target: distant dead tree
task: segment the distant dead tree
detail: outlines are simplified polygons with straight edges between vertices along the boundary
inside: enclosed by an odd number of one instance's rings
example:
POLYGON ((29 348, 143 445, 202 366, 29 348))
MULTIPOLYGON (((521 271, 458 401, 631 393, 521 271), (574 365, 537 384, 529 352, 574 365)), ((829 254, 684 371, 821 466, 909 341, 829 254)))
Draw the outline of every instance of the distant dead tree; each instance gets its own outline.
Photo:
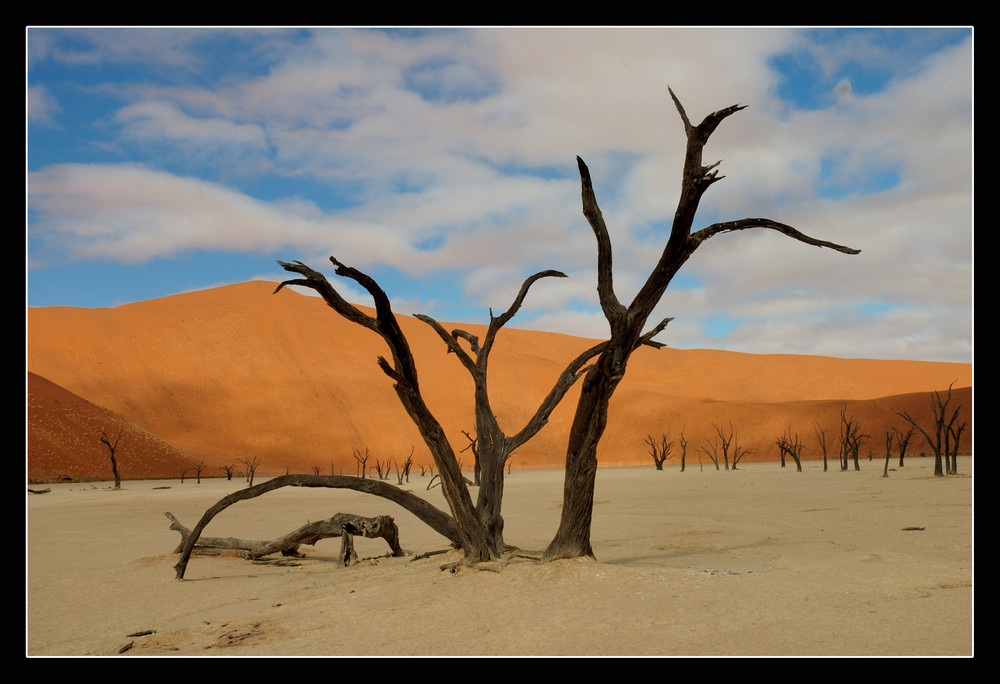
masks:
POLYGON ((122 438, 122 431, 119 430, 117 437, 112 441, 108 436, 105 430, 101 428, 100 437, 100 441, 108 447, 110 454, 110 459, 114 480, 114 488, 120 490, 121 476, 116 458, 116 453, 119 443, 122 438))
POLYGON ((716 432, 719 438, 719 446, 721 449, 726 472, 730 470, 729 463, 729 451, 731 442, 733 438, 733 433, 732 424, 730 421, 730 428, 728 436, 720 426, 714 423, 712 425, 716 432))
POLYGON ((686 465, 686 453, 688 442, 684 434, 684 431, 682 430, 679 435, 678 442, 681 448, 680 459, 680 472, 684 472, 686 465))
POLYGON ((202 460, 193 466, 193 469, 196 476, 196 483, 200 485, 200 480, 206 466, 205 462, 206 461, 202 460))
POLYGON ((732 470, 736 470, 738 462, 745 456, 753 453, 753 450, 739 446, 737 434, 731 420, 729 426, 728 430, 714 423, 711 425, 715 430, 718 437, 717 446, 714 459, 718 470, 718 449, 721 449, 726 472, 730 470, 730 455, 732 458, 732 470))
POLYGON ((261 462, 261 459, 259 455, 250 456, 246 454, 238 460, 244 465, 246 479, 249 487, 253 487, 253 482, 255 473, 261 462))
POLYGON ((411 451, 408 457, 403 462, 402 467, 394 460, 397 478, 397 484, 402 485, 404 481, 408 483, 410 470, 413 464, 413 455, 415 447, 411 446, 411 451))
POLYGON ((853 460, 855 470, 860 472, 860 467, 858 455, 861 447, 870 439, 869 435, 860 433, 860 424, 852 417, 848 418, 846 414, 846 405, 842 408, 841 415, 840 434, 841 450, 840 454, 842 471, 848 470, 850 460, 853 460))
POLYGON ((361 479, 365 479, 366 475, 367 463, 370 457, 369 449, 366 447, 363 456, 359 448, 353 448, 353 455, 357 465, 356 475, 358 475, 361 479))
POLYGON ((899 456, 898 468, 904 467, 904 455, 911 439, 915 432, 915 428, 911 426, 905 433, 897 427, 892 427, 899 456))
POLYGON ((219 467, 225 473, 227 481, 232 479, 233 476, 236 471, 236 464, 230 464, 219 467))
POLYGON ((387 458, 384 460, 377 458, 375 460, 375 467, 379 480, 388 480, 391 473, 392 458, 387 458))
POLYGON ((895 434, 892 429, 887 424, 885 432, 886 433, 885 442, 885 454, 883 475, 884 479, 888 477, 889 463, 892 451, 892 445, 895 434))
POLYGON ((670 453, 674 445, 674 441, 669 439, 667 434, 663 433, 658 441, 652 434, 647 435, 645 442, 654 461, 656 470, 663 471, 663 463, 670 457, 670 453))
POLYGON ((717 471, 721 470, 719 464, 719 455, 718 457, 719 447, 718 438, 717 436, 710 439, 706 439, 703 445, 697 449, 697 453, 706 455, 714 464, 717 471))
POLYGON ((883 476, 888 478, 889 462, 892 452, 892 446, 895 436, 895 432, 890 426, 886 425, 885 430, 885 454, 883 476))
POLYGON ((734 432, 734 439, 732 449, 732 470, 737 470, 738 463, 743 460, 743 458, 754 453, 754 450, 744 446, 739 445, 738 441, 738 437, 734 432))
POLYGON ((473 481, 475 486, 481 486, 481 467, 478 450, 478 437, 471 434, 463 429, 461 433, 465 436, 469 443, 464 449, 461 449, 459 453, 463 453, 470 450, 474 459, 474 474, 473 481))
POLYGON ((948 474, 953 475, 958 475, 957 464, 957 458, 961 433, 968 427, 968 423, 964 422, 956 426, 954 425, 949 425, 949 433, 952 441, 950 462, 948 465, 948 474))
POLYGON ((776 442, 781 454, 782 467, 784 467, 785 459, 786 455, 792 458, 796 464, 797 472, 802 472, 801 461, 801 453, 803 445, 797 433, 793 433, 789 425, 784 434, 778 438, 776 442))
POLYGON ((966 427, 967 423, 956 424, 962 405, 958 405, 951 413, 948 408, 952 398, 953 381, 944 396, 938 391, 933 392, 931 399, 931 405, 934 418, 933 436, 916 422, 905 410, 894 412, 909 422, 912 426, 923 434, 935 457, 934 476, 942 476, 946 474, 957 474, 957 453, 960 436, 966 427), (954 450, 950 445, 954 440, 954 450))
POLYGON ((187 465, 176 465, 177 469, 179 473, 180 481, 183 484, 187 475, 191 471, 191 467, 187 465))
POLYGON ((312 471, 313 475, 320 475, 321 469, 321 467, 317 465, 313 465, 312 467, 312 471))
POLYGON ((826 437, 826 432, 822 425, 817 420, 814 430, 822 452, 823 468, 824 473, 828 471, 828 455, 826 437))

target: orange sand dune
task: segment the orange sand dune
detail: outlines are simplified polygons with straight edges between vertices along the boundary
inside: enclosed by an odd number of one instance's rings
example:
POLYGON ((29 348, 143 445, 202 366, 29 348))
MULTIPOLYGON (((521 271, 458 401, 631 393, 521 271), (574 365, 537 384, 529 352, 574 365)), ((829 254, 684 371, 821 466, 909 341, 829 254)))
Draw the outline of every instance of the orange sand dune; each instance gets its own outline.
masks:
MULTIPOLYGON (((375 334, 341 319, 317 298, 286 290, 272 296, 273 283, 252 282, 105 309, 37 308, 28 309, 28 370, 131 421, 197 460, 217 466, 233 463, 244 454, 261 456, 261 474, 312 470, 354 472, 353 449, 370 449, 372 460, 405 457, 413 446, 416 462, 430 462, 420 437, 398 403, 389 380, 376 366, 376 357, 389 351, 375 334)), ((648 464, 644 441, 647 434, 686 433, 689 463, 696 462, 695 450, 713 435, 712 424, 734 425, 740 444, 756 450, 747 460, 777 460, 774 440, 789 426, 807 443, 806 458, 818 458, 814 426, 821 421, 835 444, 842 409, 861 422, 876 455, 883 449, 886 424, 905 425, 892 411, 904 407, 918 420, 930 422, 929 391, 956 387, 954 405, 963 404, 962 421, 971 423, 971 364, 851 359, 787 355, 754 355, 706 350, 639 349, 612 403, 609 426, 599 454, 602 464, 648 464)), ((567 362, 594 342, 562 335, 510 329, 501 332, 491 360, 491 393, 500 424, 512 434, 526 422, 567 362)), ((461 431, 473 429, 472 384, 465 370, 429 327, 411 317, 399 317, 417 359, 424 396, 458 450, 468 445, 461 431)), ((571 392, 539 436, 513 456, 513 468, 562 466, 566 439, 578 393, 571 392)), ((922 438, 916 436, 909 450, 927 450, 922 438)), ((963 436, 963 449, 971 442, 971 424, 963 436)), ((468 325, 465 330, 482 334, 483 326, 468 325)))

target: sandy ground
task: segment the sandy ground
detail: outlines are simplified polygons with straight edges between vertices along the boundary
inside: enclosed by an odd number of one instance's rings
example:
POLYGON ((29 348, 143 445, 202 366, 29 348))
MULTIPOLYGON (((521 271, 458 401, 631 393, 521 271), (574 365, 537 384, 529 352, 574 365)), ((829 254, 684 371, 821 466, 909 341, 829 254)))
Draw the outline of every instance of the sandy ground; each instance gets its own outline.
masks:
MULTIPOLYGON (((205 509, 242 484, 222 480, 125 482, 119 492, 102 483, 49 485, 51 493, 27 496, 26 654, 112 656, 128 645, 127 656, 328 656, 481 655, 596 656, 629 655, 973 655, 973 494, 970 457, 959 458, 960 477, 932 478, 932 459, 914 457, 884 480, 881 463, 862 462, 862 472, 822 472, 819 462, 806 462, 804 474, 772 463, 751 463, 734 472, 640 468, 610 468, 599 471, 592 541, 598 558, 541 564, 517 560, 494 572, 465 568, 453 575, 440 569, 454 554, 420 560, 377 558, 349 568, 337 567, 338 539, 320 541, 296 567, 254 563, 234 557, 195 557, 183 582, 173 579, 178 534, 168 529, 167 510, 192 527, 205 509)), ((404 548, 420 553, 444 547, 443 539, 394 504, 351 491, 282 489, 232 507, 214 520, 205 534, 266 540, 337 512, 395 516, 404 548)), ((542 550, 558 526, 562 471, 515 471, 508 477, 505 510, 507 540, 526 549, 542 550)), ((382 540, 357 540, 359 554, 376 558, 387 551, 382 540)), ((426 479, 413 477, 410 488, 443 507, 439 488, 426 492, 426 479)))

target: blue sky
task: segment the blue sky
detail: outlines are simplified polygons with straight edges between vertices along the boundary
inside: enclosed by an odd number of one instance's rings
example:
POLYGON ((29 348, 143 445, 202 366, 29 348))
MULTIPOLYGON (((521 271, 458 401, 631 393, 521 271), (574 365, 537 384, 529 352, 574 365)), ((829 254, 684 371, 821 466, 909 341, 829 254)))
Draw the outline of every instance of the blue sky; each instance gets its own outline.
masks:
POLYGON ((694 227, 746 217, 765 217, 790 224, 810 235, 859 248, 859 257, 820 250, 763 230, 714 237, 699 248, 674 281, 653 317, 675 319, 658 338, 672 347, 893 359, 971 362, 973 317, 973 47, 969 28, 852 29, 730 28, 147 29, 29 28, 26 33, 27 306, 105 307, 248 280, 282 280, 276 260, 301 260, 325 272, 349 299, 367 304, 367 296, 328 269, 330 254, 378 279, 400 313, 425 313, 443 321, 485 323, 489 308, 505 310, 524 278, 541 269, 560 269, 571 277, 537 282, 512 326, 600 338, 608 331, 596 300, 596 245, 581 210, 576 155, 587 161, 614 244, 617 294, 630 301, 662 250, 678 196, 685 133, 666 89, 675 91, 693 121, 737 102, 749 107, 724 121, 705 150, 706 161, 721 160, 722 181, 709 188, 694 227))

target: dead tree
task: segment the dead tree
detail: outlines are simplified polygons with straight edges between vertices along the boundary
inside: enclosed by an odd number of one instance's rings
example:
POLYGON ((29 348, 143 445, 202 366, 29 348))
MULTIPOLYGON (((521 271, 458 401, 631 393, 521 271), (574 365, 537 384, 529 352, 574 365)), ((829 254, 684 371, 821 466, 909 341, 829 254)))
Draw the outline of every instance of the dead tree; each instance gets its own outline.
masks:
POLYGON ((730 431, 728 437, 719 426, 714 423, 711 425, 715 430, 719 438, 718 444, 721 449, 722 453, 725 470, 729 472, 729 449, 733 436, 732 424, 730 422, 730 431))
POLYGON ((230 465, 221 466, 220 469, 225 473, 227 481, 232 480, 233 475, 236 471, 236 464, 228 464, 230 465))
POLYGON ((411 451, 409 455, 402 464, 402 468, 398 463, 395 464, 397 477, 397 484, 401 486, 404 482, 409 483, 409 475, 413 462, 414 447, 411 446, 411 451))
POLYGON ((678 441, 680 445, 681 449, 680 460, 680 472, 684 472, 686 465, 686 452, 688 443, 683 430, 682 430, 679 435, 678 441))
MULTIPOLYGON (((367 463, 370 457, 369 449, 366 446, 364 454, 362 456, 360 449, 353 448, 353 456, 357 464, 356 474, 360 476, 363 480, 366 477, 367 463)), ((331 466, 331 472, 332 470, 332 464, 331 466)))
POLYGON ((884 464, 883 477, 888 477, 889 461, 891 456, 892 446, 895 434, 892 428, 886 425, 885 452, 885 460, 884 464))
POLYGON ((814 430, 822 452, 823 468, 824 473, 828 471, 828 455, 825 429, 817 421, 814 430))
POLYGON ((375 468, 379 479, 384 480, 388 479, 390 474, 390 459, 383 460, 376 458, 375 461, 375 468))
POLYGON ((710 440, 706 439, 702 447, 697 450, 699 454, 705 454, 714 464, 718 472, 720 470, 718 454, 719 450, 718 437, 715 437, 710 440))
POLYGON ((949 406, 952 396, 953 381, 944 396, 937 390, 931 396, 931 406, 934 418, 933 435, 920 426, 906 411, 896 411, 896 414, 902 417, 921 433, 934 453, 935 459, 934 476, 944 476, 946 471, 950 474, 957 474, 957 461, 958 439, 966 424, 955 425, 962 406, 956 407, 953 412, 949 412, 949 406), (948 458, 951 453, 950 442, 953 437, 955 441, 954 454, 954 459, 948 458))
MULTIPOLYGON (((270 541, 257 541, 232 538, 200 537, 194 547, 195 552, 203 553, 221 551, 239 551, 242 558, 253 560, 279 553, 283 556, 303 557, 298 548, 303 545, 313 546, 321 539, 339 537, 343 540, 338 560, 345 567, 358 561, 352 537, 383 538, 390 547, 390 554, 396 558, 406 555, 399 543, 398 529, 392 517, 386 515, 368 518, 351 514, 339 513, 326 520, 309 523, 287 534, 270 541)), ((171 522, 170 529, 177 531, 181 536, 181 542, 173 553, 181 552, 191 532, 167 511, 165 515, 171 522)))
POLYGON ((840 453, 841 471, 849 470, 849 462, 853 459, 854 471, 860 471, 859 456, 860 448, 869 440, 870 436, 866 434, 860 433, 860 424, 852 417, 846 417, 846 404, 841 411, 840 435, 841 449, 840 453))
POLYGON ((781 454, 782 466, 783 468, 786 455, 792 458, 796 464, 797 472, 802 472, 801 461, 801 453, 803 446, 797 433, 793 434, 789 425, 784 434, 776 440, 777 445, 781 454))
POLYGON ((116 452, 123 433, 120 429, 116 438, 112 441, 103 428, 100 434, 100 441, 108 447, 110 454, 110 459, 114 480, 114 489, 120 489, 121 477, 116 458, 116 452))
POLYGON ((610 326, 610 336, 584 380, 568 442, 562 508, 559 529, 542 556, 547 560, 568 557, 593 556, 590 538, 597 464, 597 448, 606 428, 610 400, 625 374, 630 356, 637 347, 662 331, 670 319, 666 319, 644 333, 647 321, 676 273, 702 243, 719 234, 758 228, 774 230, 809 245, 828 248, 847 254, 858 254, 858 250, 810 237, 787 225, 765 218, 746 218, 714 224, 693 232, 692 227, 701 198, 710 186, 723 178, 716 168, 720 162, 703 166, 702 159, 703 148, 722 121, 746 106, 736 105, 711 113, 699 125, 693 125, 677 97, 669 90, 670 95, 683 123, 687 141, 679 200, 667 242, 658 262, 630 304, 621 304, 614 290, 611 240, 595 195, 589 170, 581 158, 577 158, 581 179, 583 212, 594 233, 597 243, 598 292, 601 308, 610 326))
POLYGON ((253 456, 245 455, 238 460, 245 466, 245 476, 249 487, 253 487, 253 482, 256 470, 257 470, 261 462, 261 458, 258 454, 253 456))
POLYGON ((186 477, 188 473, 191 469, 190 466, 184 465, 178 465, 177 467, 179 474, 180 479, 180 483, 184 483, 186 477))
POLYGON ((949 425, 949 433, 953 441, 951 451, 951 459, 947 466, 948 474, 953 475, 958 475, 957 464, 957 457, 959 448, 960 438, 962 433, 969 424, 964 422, 956 426, 953 423, 949 425))
MULTIPOLYGON (((712 425, 718 436, 718 447, 721 448, 726 472, 730 470, 730 454, 732 454, 732 470, 736 470, 738 462, 745 456, 753 452, 752 450, 739 446, 737 434, 731 421, 730 420, 728 433, 725 429, 714 423, 712 425)), ((718 468, 717 459, 716 464, 718 468)))
POLYGON ((670 453, 674 445, 674 441, 668 439, 668 435, 664 432, 658 442, 651 434, 647 435, 645 442, 654 461, 656 470, 663 471, 663 463, 670 457, 670 453))
POLYGON ((196 484, 200 484, 200 480, 206 466, 205 461, 203 460, 193 466, 193 469, 196 476, 196 484))
POLYGON ((740 445, 738 443, 738 438, 734 434, 733 453, 733 461, 732 470, 737 470, 737 464, 745 457, 754 453, 754 450, 740 445))
POLYGON ((904 467, 904 456, 910 441, 915 431, 915 428, 911 426, 905 433, 897 427, 893 427, 893 431, 899 456, 898 468, 904 467))

